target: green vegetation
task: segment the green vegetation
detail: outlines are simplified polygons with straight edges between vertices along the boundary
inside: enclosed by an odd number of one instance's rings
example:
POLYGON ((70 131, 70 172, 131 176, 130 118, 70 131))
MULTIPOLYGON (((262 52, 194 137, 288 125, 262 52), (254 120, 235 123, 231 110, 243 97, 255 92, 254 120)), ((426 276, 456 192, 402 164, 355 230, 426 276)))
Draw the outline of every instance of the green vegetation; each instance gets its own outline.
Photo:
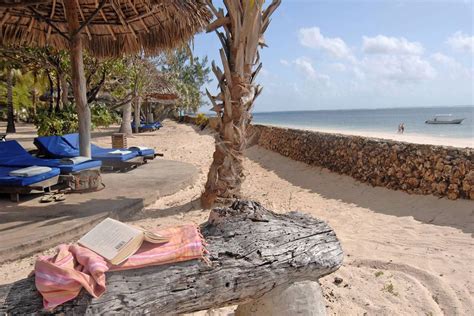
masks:
POLYGON ((375 277, 379 277, 383 275, 385 273, 382 271, 378 271, 376 272, 375 273, 375 277))
MULTIPOLYGON (((202 86, 209 82, 209 71, 207 57, 201 58, 192 56, 188 49, 183 48, 163 55, 152 60, 139 56, 100 60, 89 55, 85 51, 84 63, 87 91, 87 99, 91 109, 93 127, 107 126, 121 121, 116 111, 124 110, 129 116, 132 104, 137 105, 139 98, 152 88, 158 76, 162 76, 178 95, 179 99, 174 106, 167 107, 166 112, 173 113, 178 109, 184 109, 190 112, 195 112, 206 103, 203 99, 202 86)), ((77 118, 74 107, 74 99, 71 86, 71 68, 68 54, 64 51, 47 48, 15 48, 1 47, 0 52, 0 119, 8 119, 8 132, 15 132, 15 121, 34 122, 42 135, 60 134, 77 131, 77 118)))
POLYGON ((75 110, 72 106, 66 106, 62 111, 58 112, 50 112, 44 109, 38 112, 35 122, 36 128, 37 126, 39 136, 60 135, 71 133, 74 133, 78 131, 78 117, 75 110))
POLYGON ((391 294, 395 296, 398 296, 399 295, 398 292, 395 291, 394 285, 390 282, 384 286, 382 290, 385 291, 386 291, 391 294))
POLYGON ((91 119, 93 127, 107 127, 115 123, 116 123, 120 122, 120 118, 118 114, 117 113, 110 110, 109 110, 105 104, 96 102, 96 103, 92 104, 91 107, 91 119))
POLYGON ((201 58, 192 56, 188 49, 177 49, 174 53, 163 56, 155 60, 161 71, 169 76, 168 77, 178 93, 180 100, 178 108, 194 113, 198 111, 200 107, 209 104, 203 97, 205 95, 200 91, 203 86, 211 81, 209 78, 210 70, 207 57, 201 58))
POLYGON ((208 125, 209 119, 206 115, 202 113, 198 113, 196 117, 196 124, 202 126, 208 125))

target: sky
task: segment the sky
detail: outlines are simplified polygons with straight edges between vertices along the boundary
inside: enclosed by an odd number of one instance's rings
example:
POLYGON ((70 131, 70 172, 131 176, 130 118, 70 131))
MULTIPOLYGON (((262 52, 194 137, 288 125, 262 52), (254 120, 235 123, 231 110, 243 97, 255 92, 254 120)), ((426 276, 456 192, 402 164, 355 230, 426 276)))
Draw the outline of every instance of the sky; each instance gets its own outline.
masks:
MULTIPOLYGON (((264 87, 262 95, 256 100, 254 112, 336 109, 418 107, 460 105, 473 105, 474 75, 474 52, 473 19, 474 1, 448 0, 425 1, 417 0, 406 1, 386 0, 284 0, 274 15, 265 36, 268 47, 261 51, 263 66, 257 81, 264 87)), ((215 33, 197 35, 194 41, 194 56, 207 56, 221 65, 218 53, 220 45, 215 33)), ((208 86, 211 91, 216 91, 215 81, 208 86)), ((217 6, 219 1, 213 0, 217 6)))

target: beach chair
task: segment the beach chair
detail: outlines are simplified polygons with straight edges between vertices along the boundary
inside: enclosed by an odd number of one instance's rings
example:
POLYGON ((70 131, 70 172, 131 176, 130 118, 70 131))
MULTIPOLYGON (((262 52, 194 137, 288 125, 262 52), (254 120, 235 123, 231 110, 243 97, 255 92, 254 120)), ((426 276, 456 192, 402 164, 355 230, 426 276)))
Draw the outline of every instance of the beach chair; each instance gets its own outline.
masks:
MULTIPOLYGON (((102 161, 102 170, 113 170, 126 171, 137 167, 145 162, 144 157, 140 156, 138 152, 129 150, 119 150, 116 154, 116 149, 103 149, 95 145, 91 145, 92 153, 92 159, 102 161)), ((42 136, 34 139, 34 144, 38 149, 40 154, 46 157, 55 158, 73 158, 79 156, 78 141, 77 144, 71 136, 68 142, 64 136, 42 136), (76 147, 72 145, 78 145, 76 147)))
POLYGON ((75 191, 82 190, 80 183, 86 186, 87 189, 97 189, 101 182, 100 173, 102 162, 98 160, 92 160, 84 157, 60 159, 44 159, 33 156, 28 152, 15 140, 0 142, 0 166, 7 167, 19 167, 40 166, 60 169, 60 174, 59 182, 75 191))
POLYGON ((32 155, 27 151, 15 140, 9 140, 11 141, 0 142, 0 166, 9 167, 26 167, 35 165, 56 168, 60 169, 60 173, 64 175, 74 173, 80 172, 84 170, 99 169, 102 165, 101 161, 88 159, 77 160, 76 164, 74 160, 69 161, 58 159, 45 159, 36 157, 32 155))
MULTIPOLYGON (((153 123, 145 123, 143 120, 140 124, 139 129, 140 132, 147 131, 152 131, 159 130, 162 126, 163 125, 159 122, 158 121, 153 123)), ((133 121, 131 124, 133 131, 135 128, 135 124, 133 121)))
POLYGON ((35 171, 30 169, 28 172, 22 173, 26 168, 10 167, 6 167, 0 166, 0 193, 5 193, 10 194, 10 199, 15 202, 19 202, 19 194, 28 194, 35 190, 43 192, 49 191, 52 186, 58 184, 60 172, 59 168, 40 167, 35 171), (23 175, 13 175, 12 172, 19 172, 23 175))
MULTIPOLYGON (((103 157, 101 156, 107 157, 111 152, 119 150, 122 151, 131 151, 138 154, 138 156, 144 157, 145 160, 154 159, 155 157, 155 153, 154 149, 142 147, 131 147, 127 149, 123 148, 118 149, 116 148, 106 148, 93 144, 91 144, 92 157, 103 157)), ((72 147, 79 150, 79 133, 73 133, 71 134, 66 134, 61 137, 72 147)))

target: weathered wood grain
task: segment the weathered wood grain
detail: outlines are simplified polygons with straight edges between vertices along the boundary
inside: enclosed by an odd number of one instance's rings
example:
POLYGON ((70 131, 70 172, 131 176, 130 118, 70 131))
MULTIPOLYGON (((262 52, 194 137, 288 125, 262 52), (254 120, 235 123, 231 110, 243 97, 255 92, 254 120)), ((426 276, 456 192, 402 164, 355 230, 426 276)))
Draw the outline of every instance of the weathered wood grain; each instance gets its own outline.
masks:
MULTIPOLYGON (((300 213, 277 214, 265 209, 258 202, 244 201, 235 201, 231 207, 214 209, 211 213, 208 221, 201 226, 202 232, 208 243, 209 256, 212 266, 196 261, 111 273, 107 273, 107 291, 100 299, 93 299, 83 292, 78 299, 60 306, 55 313, 77 314, 128 313, 165 315, 196 311, 216 307, 245 302, 260 297, 277 286, 304 280, 315 280, 338 269, 342 262, 343 255, 340 244, 333 230, 324 222, 300 213)), ((34 287, 34 280, 30 278, 5 286, 0 286, 0 313, 19 314, 38 313, 41 309, 41 299, 34 287)))

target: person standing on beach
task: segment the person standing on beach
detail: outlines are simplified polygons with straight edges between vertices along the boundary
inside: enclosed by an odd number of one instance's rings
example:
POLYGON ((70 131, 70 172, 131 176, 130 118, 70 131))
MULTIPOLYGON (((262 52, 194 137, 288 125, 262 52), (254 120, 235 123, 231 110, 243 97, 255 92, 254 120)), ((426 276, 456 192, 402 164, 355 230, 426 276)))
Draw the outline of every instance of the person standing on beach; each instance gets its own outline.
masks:
POLYGON ((405 127, 403 121, 400 125, 400 133, 403 134, 405 129, 405 127))

